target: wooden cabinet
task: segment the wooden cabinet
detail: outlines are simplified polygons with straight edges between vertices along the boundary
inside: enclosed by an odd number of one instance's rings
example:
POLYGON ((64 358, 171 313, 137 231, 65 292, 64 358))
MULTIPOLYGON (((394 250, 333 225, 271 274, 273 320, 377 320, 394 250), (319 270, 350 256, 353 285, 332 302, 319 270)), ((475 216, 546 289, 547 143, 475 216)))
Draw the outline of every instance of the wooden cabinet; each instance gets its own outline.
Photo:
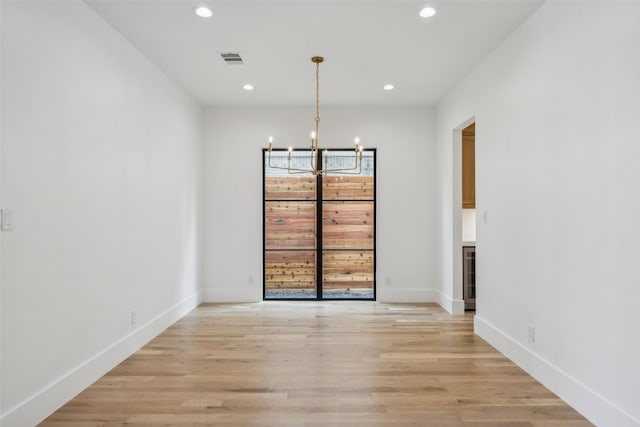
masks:
POLYGON ((475 123, 462 130, 462 205, 463 209, 475 209, 475 123))

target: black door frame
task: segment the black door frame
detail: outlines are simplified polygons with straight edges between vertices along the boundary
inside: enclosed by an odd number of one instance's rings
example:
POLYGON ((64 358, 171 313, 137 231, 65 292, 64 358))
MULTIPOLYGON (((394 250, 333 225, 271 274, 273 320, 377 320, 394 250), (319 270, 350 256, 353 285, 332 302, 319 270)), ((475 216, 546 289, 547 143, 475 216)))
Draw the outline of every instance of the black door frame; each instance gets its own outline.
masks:
MULTIPOLYGON (((364 152, 373 152, 373 180, 374 184, 373 199, 373 217, 374 222, 373 227, 373 298, 323 298, 322 277, 322 254, 323 250, 322 243, 322 176, 318 175, 316 179, 316 235, 320 237, 316 239, 315 257, 316 279, 316 297, 304 298, 266 298, 266 228, 265 224, 266 216, 265 178, 266 168, 265 162, 268 149, 262 148, 262 210, 263 276, 262 284, 263 292, 263 301, 316 301, 320 300, 329 301, 376 301, 377 297, 376 273, 377 269, 377 155, 377 148, 364 148, 364 152)), ((322 160, 321 151, 318 149, 316 161, 318 165, 322 168, 322 160)), ((331 199, 330 202, 353 202, 354 200, 331 199)), ((351 149, 339 148, 337 149, 328 149, 328 151, 354 151, 351 149)), ((309 149, 293 149, 293 151, 309 152, 309 149)), ((277 151, 284 152, 289 149, 272 149, 272 151, 277 151)))

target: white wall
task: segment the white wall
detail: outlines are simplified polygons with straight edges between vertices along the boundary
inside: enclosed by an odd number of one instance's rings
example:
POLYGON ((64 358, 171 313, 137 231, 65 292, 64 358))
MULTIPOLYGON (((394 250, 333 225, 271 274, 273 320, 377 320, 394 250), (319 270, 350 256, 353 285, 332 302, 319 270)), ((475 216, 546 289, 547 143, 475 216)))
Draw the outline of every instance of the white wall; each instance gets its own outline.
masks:
POLYGON ((640 299, 637 271, 640 204, 638 173, 640 116, 640 2, 549 2, 542 6, 439 105, 437 111, 438 170, 439 278, 442 292, 454 298, 452 245, 458 197, 451 184, 455 168, 453 130, 475 115, 476 124, 476 187, 478 218, 487 211, 487 223, 477 220, 477 302, 476 331, 599 426, 640 425, 640 323, 637 318, 637 303, 640 299), (528 327, 535 327, 535 343, 528 342, 528 327))
MULTIPOLYGON (((419 108, 321 108, 320 145, 328 147, 351 147, 354 136, 359 135, 364 146, 377 149, 377 291, 379 301, 437 301, 440 293, 435 290, 435 152, 433 110, 419 108)), ((210 108, 205 113, 205 144, 204 211, 205 221, 203 270, 205 299, 212 301, 258 301, 262 299, 262 148, 266 148, 268 136, 274 135, 274 145, 285 148, 290 145, 301 148, 306 147, 315 112, 312 108, 210 108)))
POLYGON ((461 225, 462 237, 462 242, 475 242, 476 238, 476 209, 462 209, 462 221, 461 225))
POLYGON ((14 209, 14 230, 2 232, 1 381, 1 424, 11 427, 35 424, 197 304, 198 297, 199 235, 201 185, 202 109, 82 2, 57 2, 2 2, 2 207, 14 209), (136 324, 131 324, 131 311, 136 311, 136 324))

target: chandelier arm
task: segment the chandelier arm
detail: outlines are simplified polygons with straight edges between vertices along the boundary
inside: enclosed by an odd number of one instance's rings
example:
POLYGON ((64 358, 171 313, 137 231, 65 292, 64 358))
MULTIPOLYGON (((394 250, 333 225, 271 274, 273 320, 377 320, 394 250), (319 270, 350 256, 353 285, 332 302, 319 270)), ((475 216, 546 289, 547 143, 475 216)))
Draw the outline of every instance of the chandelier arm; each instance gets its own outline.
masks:
POLYGON ((328 169, 324 169, 325 172, 335 172, 352 171, 356 170, 361 169, 362 161, 362 155, 359 151, 359 153, 354 155, 354 157, 355 163, 353 167, 349 168, 328 169))
POLYGON ((275 169, 286 170, 290 172, 292 174, 296 173, 300 174, 305 173, 314 173, 314 171, 313 170, 301 169, 284 167, 276 166, 269 166, 270 168, 275 169))
POLYGON ((272 165, 269 162, 269 168, 275 169, 286 170, 291 174, 298 174, 309 173, 314 174, 315 172, 314 170, 310 169, 291 168, 290 165, 290 160, 287 167, 272 165))
MULTIPOLYGON (((272 165, 271 160, 271 150, 269 150, 268 163, 269 168, 275 169, 288 170, 290 169, 289 166, 285 167, 281 166, 272 165)), ((290 161, 289 159, 289 163, 290 165, 290 161)))
POLYGON ((323 175, 327 173, 339 173, 343 175, 361 175, 361 168, 360 166, 354 170, 346 170, 348 169, 343 170, 339 169, 331 170, 327 170, 323 171, 323 175))
POLYGON ((281 168, 277 166, 273 166, 271 163, 271 148, 269 148, 268 153, 269 153, 268 160, 268 164, 269 168, 274 168, 278 169, 281 168))
POLYGON ((298 174, 314 174, 314 172, 313 170, 295 169, 290 169, 289 172, 289 174, 293 175, 298 174))
POLYGON ((271 160, 271 150, 268 150, 269 154, 268 159, 268 167, 274 169, 286 170, 291 174, 293 174, 314 173, 314 170, 301 169, 295 168, 291 168, 290 165, 290 158, 288 161, 288 165, 287 167, 272 165, 271 160))
POLYGON ((327 169, 323 170, 323 174, 326 173, 336 173, 338 172, 342 174, 349 175, 360 175, 361 173, 362 165, 362 161, 361 160, 357 163, 356 167, 349 169, 327 169), (356 172, 353 171, 358 171, 356 172))
POLYGON ((322 170, 322 174, 325 175, 331 173, 338 173, 346 175, 357 175, 361 174, 361 164, 359 164, 355 167, 350 169, 326 169, 322 170))

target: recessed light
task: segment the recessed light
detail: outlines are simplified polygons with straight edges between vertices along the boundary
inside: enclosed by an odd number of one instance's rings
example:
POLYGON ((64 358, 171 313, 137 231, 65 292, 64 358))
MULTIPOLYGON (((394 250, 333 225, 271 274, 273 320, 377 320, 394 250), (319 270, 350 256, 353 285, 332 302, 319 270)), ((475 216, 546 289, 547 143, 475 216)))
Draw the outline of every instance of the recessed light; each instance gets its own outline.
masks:
POLYGON ((195 13, 199 16, 203 18, 208 18, 212 17, 213 13, 212 12, 209 8, 204 6, 200 6, 195 9, 195 13))
POLYGON ((254 86, 250 84, 245 84, 243 87, 243 89, 247 91, 251 91, 254 90, 254 86))
POLYGON ((436 14, 436 10, 432 7, 426 7, 422 9, 421 9, 419 13, 420 17, 427 18, 434 16, 436 14))
POLYGON ((388 84, 384 85, 383 89, 387 91, 389 91, 394 90, 395 86, 391 84, 388 84))

